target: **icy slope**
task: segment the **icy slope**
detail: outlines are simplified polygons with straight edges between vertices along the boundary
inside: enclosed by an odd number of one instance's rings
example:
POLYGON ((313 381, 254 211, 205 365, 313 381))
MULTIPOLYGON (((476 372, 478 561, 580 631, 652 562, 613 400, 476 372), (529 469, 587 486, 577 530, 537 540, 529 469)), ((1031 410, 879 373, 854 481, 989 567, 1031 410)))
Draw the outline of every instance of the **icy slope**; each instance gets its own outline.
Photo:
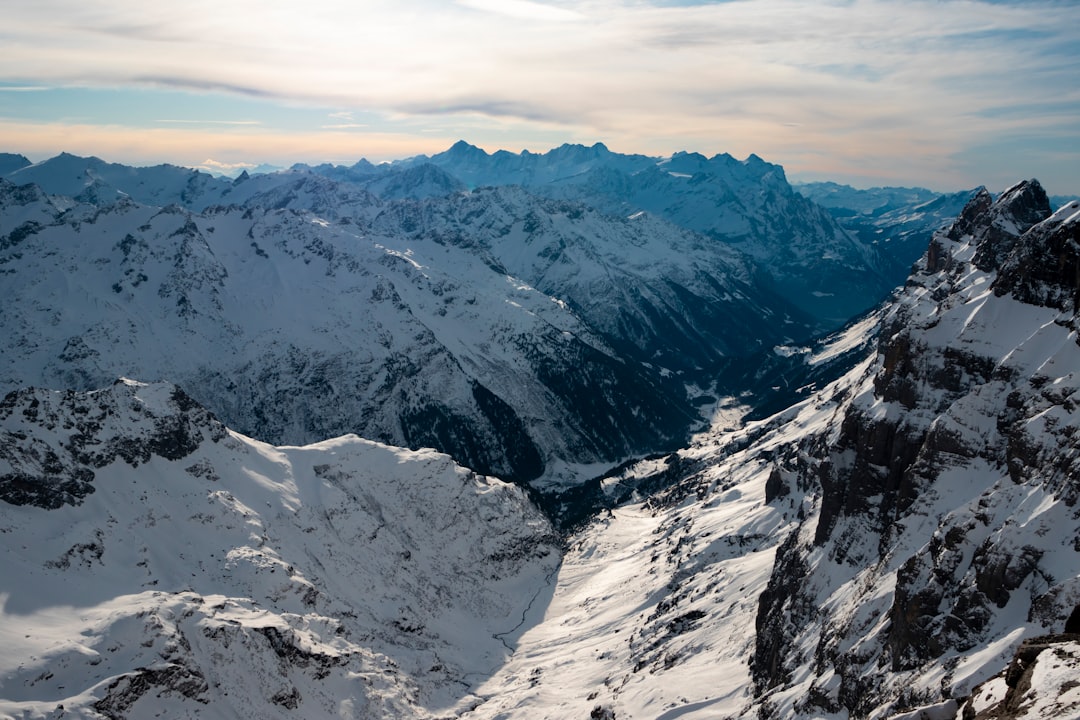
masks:
POLYGON ((475 475, 433 451, 409 452, 348 436, 305 447, 272 447, 229 431, 176 387, 122 381, 105 390, 83 393, 25 390, 10 394, 0 405, 0 645, 0 717, 51 717, 62 705, 65 717, 339 718, 447 716, 480 702, 471 689, 505 661, 519 633, 535 620, 529 608, 545 590, 560 557, 547 523, 516 487, 475 475))

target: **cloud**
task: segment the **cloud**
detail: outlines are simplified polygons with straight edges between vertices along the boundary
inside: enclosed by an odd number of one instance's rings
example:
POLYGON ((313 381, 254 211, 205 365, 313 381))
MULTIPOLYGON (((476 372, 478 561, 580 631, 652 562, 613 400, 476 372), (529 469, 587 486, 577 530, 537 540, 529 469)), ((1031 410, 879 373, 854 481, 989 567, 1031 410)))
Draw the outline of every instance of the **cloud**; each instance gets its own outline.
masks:
MULTIPOLYGON (((1080 49, 1080 26, 1064 17, 1061 4, 871 0, 808 3, 786 0, 710 3, 585 0, 542 3, 529 0, 365 0, 312 0, 301 5, 238 0, 228 3, 194 0, 182 12, 132 0, 38 0, 5 14, 5 42, 0 49, 0 80, 19 85, 150 86, 336 108, 327 131, 355 123, 350 109, 393 119, 421 134, 426 122, 475 130, 474 142, 516 131, 544 136, 552 130, 640 152, 665 153, 680 149, 762 155, 798 170, 831 157, 850 171, 873 166, 954 181, 971 167, 954 159, 966 148, 991 146, 994 138, 1039 126, 1037 113, 994 111, 1077 99, 1075 75, 1080 49)), ((1068 108, 1056 129, 1063 147, 1076 147, 1080 119, 1068 108)))
POLYGON ((455 0, 458 5, 478 10, 502 15, 523 20, 552 21, 558 22, 575 21, 586 19, 583 15, 574 11, 529 0, 455 0))
POLYGON ((209 120, 187 119, 159 119, 155 122, 163 124, 179 124, 202 125, 218 125, 249 126, 260 125, 262 121, 252 120, 209 120))
POLYGON ((143 131, 123 125, 101 125, 58 123, 25 123, 0 119, 0 138, 36 161, 45 159, 65 151, 80 155, 96 155, 114 162, 143 165, 165 162, 192 167, 202 167, 207 156, 224 165, 258 162, 288 166, 298 162, 331 162, 351 164, 363 156, 374 162, 437 152, 447 148, 458 138, 448 134, 419 137, 412 135, 380 132, 348 133, 315 131, 305 132, 259 130, 240 134, 231 129, 187 127, 162 127, 143 131))
POLYGON ((211 158, 209 158, 193 168, 221 174, 228 174, 238 170, 250 169, 255 167, 255 163, 245 162, 238 162, 228 163, 215 160, 211 158))

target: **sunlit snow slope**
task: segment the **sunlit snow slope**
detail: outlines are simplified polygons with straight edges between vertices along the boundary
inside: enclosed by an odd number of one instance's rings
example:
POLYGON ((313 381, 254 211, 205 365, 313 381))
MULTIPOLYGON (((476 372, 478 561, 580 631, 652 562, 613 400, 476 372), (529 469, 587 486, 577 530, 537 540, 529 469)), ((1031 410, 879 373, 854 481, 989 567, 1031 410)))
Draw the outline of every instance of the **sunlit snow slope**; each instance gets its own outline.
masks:
POLYGON ((229 431, 174 385, 125 382, 89 393, 28 390, 10 394, 0 408, 0 717, 347 718, 447 716, 479 703, 473 688, 505 662, 536 597, 545 593, 560 555, 549 526, 518 488, 471 473, 435 451, 405 451, 348 436, 305 447, 272 447, 229 431))

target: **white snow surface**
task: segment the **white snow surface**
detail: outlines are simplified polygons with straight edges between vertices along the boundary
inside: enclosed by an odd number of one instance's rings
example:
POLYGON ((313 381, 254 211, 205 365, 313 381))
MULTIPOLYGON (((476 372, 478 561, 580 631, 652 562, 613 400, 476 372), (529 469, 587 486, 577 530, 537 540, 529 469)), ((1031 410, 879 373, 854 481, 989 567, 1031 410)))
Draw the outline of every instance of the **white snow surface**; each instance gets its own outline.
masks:
MULTIPOLYGON (((21 718, 70 717, 285 718, 435 717, 458 713, 480 702, 473 689, 507 660, 519 634, 536 620, 529 612, 535 598, 545 592, 560 558, 547 522, 516 487, 474 474, 433 450, 407 451, 347 436, 304 447, 274 447, 226 430, 218 439, 204 438, 190 455, 175 461, 156 456, 134 465, 119 459, 96 471, 94 490, 80 505, 51 510, 0 503, 0 717, 21 718)), ((75 405, 109 409, 97 434, 98 446, 140 439, 140 428, 177 415, 172 385, 129 382, 75 397, 75 405)), ((19 432, 58 450, 74 431, 65 428, 64 393, 39 391, 33 396, 40 414, 61 413, 53 430, 14 414, 3 423, 5 443, 19 432)))

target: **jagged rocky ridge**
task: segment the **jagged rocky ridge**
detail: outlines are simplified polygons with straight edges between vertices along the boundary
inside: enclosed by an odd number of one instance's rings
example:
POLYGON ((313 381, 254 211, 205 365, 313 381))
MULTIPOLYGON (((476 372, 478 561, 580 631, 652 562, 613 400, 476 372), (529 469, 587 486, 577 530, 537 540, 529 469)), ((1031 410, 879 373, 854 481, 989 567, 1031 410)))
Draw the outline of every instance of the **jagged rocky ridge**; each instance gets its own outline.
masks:
POLYGON ((108 388, 85 393, 28 389, 8 394, 0 410, 0 538, 0 717, 154 717, 248 718, 443 717, 465 711, 483 701, 472 689, 505 660, 559 562, 558 539, 521 489, 461 468, 445 455, 396 449, 349 436, 305 447, 273 447, 231 432, 175 386, 121 381, 108 388))
POLYGON ((774 492, 821 493, 781 547, 757 617, 758 633, 752 669, 757 689, 774 716, 845 711, 856 717, 872 717, 925 704, 960 700, 1008 658, 1022 636, 1060 630, 1080 600, 1080 536, 1075 532, 1080 453, 1075 434, 1079 418, 1074 401, 1080 357, 1076 339, 1076 243, 1080 233, 1080 205, 1073 203, 1052 215, 1043 189, 1034 180, 1012 187, 995 200, 979 192, 948 231, 939 233, 883 321, 878 356, 822 446, 820 437, 779 459, 774 492))
POLYGON ((898 260, 904 272, 923 248, 879 247, 848 234, 824 209, 795 192, 788 183, 783 168, 752 155, 742 162, 725 153, 708 158, 698 153, 679 152, 666 159, 614 153, 600 142, 592 146, 564 145, 545 154, 499 151, 490 154, 461 140, 446 152, 401 162, 405 167, 432 164, 472 187, 484 185, 518 185, 548 197, 586 203, 604 213, 623 218, 644 211, 737 249, 752 258, 774 291, 806 311, 818 324, 817 329, 833 330, 857 314, 876 305, 901 279, 893 271, 898 260))

